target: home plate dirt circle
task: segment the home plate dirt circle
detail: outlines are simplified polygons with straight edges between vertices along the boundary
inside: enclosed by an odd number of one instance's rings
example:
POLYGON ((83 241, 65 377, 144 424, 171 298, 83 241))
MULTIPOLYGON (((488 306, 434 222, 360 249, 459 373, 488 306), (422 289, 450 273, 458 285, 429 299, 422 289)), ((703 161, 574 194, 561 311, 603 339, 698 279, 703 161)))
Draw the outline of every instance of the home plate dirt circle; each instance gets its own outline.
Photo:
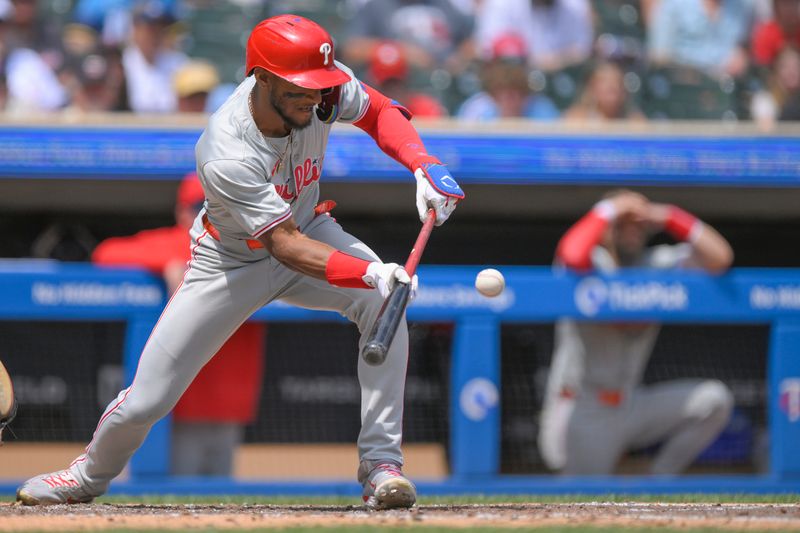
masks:
POLYGON ((721 529, 800 531, 800 505, 786 504, 573 503, 489 504, 459 505, 421 505, 410 510, 373 512, 355 506, 301 505, 182 504, 178 505, 106 504, 59 505, 42 507, 27 507, 3 502, 0 506, 0 531, 23 531, 100 530, 112 528, 163 529, 215 528, 223 529, 282 528, 294 526, 337 526, 360 525, 368 526, 419 525, 462 528, 467 527, 517 528, 521 527, 570 525, 667 527, 671 528, 712 527, 721 529))

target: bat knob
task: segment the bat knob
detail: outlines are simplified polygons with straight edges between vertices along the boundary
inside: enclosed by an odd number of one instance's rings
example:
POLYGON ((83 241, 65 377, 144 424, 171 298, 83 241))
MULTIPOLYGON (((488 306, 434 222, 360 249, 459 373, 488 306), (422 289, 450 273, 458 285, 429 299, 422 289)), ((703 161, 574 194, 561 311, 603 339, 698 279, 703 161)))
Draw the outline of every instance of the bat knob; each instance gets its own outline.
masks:
POLYGON ((372 366, 382 365, 386 358, 388 350, 384 344, 374 341, 366 344, 362 351, 362 357, 366 363, 372 366))

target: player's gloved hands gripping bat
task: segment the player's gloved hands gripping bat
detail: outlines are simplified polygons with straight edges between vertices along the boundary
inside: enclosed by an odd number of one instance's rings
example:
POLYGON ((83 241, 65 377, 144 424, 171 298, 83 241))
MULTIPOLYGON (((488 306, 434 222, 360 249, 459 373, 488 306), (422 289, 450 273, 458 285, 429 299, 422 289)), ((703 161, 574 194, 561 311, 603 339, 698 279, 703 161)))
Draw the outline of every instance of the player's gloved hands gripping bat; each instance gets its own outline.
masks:
POLYGON ((409 300, 413 300, 416 294, 418 279, 416 275, 410 276, 405 269, 396 263, 383 263, 376 261, 369 264, 366 274, 362 278, 367 285, 376 289, 384 299, 388 297, 398 281, 400 283, 410 284, 410 291, 409 300))
POLYGON ((435 160, 432 162, 424 162, 419 164, 414 174, 417 183, 416 198, 416 204, 420 219, 424 223, 427 216, 427 212, 430 207, 435 211, 436 217, 435 225, 439 226, 443 224, 454 210, 458 201, 464 198, 464 193, 449 171, 446 166, 435 160))
MULTIPOLYGON (((434 224, 438 226, 446 221, 455 208, 458 201, 464 198, 464 193, 446 167, 433 157, 426 156, 426 160, 417 162, 414 176, 417 182, 416 204, 423 226, 405 266, 405 275, 411 277, 411 284, 398 278, 384 302, 374 323, 361 354, 363 359, 370 365, 379 365, 384 362, 408 302, 412 299, 416 290, 417 281, 415 271, 434 224)), ((403 271, 394 264, 385 265, 402 277, 403 271)))
POLYGON ((9 374, 0 361, 0 443, 2 443, 2 433, 6 426, 15 418, 17 410, 17 403, 14 394, 12 382, 9 374))

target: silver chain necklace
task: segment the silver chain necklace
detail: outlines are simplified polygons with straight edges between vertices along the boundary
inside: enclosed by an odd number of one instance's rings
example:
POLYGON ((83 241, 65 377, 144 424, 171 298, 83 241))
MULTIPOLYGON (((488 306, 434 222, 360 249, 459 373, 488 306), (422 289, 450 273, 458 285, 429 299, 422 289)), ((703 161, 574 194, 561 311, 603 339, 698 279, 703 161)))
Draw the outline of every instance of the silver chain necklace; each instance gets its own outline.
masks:
POLYGON ((284 160, 289 153, 292 145, 294 129, 291 129, 289 133, 289 137, 285 148, 282 153, 280 151, 258 127, 256 122, 253 104, 253 90, 252 88, 248 96, 248 106, 255 125, 259 132, 267 143, 275 152, 280 154, 271 172, 271 177, 278 173, 282 168, 284 160))

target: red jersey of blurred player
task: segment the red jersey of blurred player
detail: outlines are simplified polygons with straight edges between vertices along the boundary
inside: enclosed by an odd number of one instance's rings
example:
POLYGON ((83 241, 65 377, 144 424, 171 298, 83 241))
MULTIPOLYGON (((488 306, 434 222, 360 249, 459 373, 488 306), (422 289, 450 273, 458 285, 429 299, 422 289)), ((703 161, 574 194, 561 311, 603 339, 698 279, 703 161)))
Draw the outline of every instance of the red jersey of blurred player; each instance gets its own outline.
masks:
MULTIPOLYGON (((238 426, 250 423, 255 419, 262 381, 265 333, 266 325, 259 323, 245 323, 230 338, 198 375, 173 410, 173 420, 176 424, 207 424, 213 435, 214 424, 234 424, 238 426)), ((195 173, 185 176, 178 190, 175 209, 176 225, 138 232, 134 236, 109 238, 98 245, 91 258, 95 264, 143 267, 164 278, 170 295, 176 290, 182 280, 186 265, 190 257, 190 240, 189 229, 204 200, 204 191, 195 173)), ((175 474, 230 474, 231 456, 221 462, 225 467, 215 466, 216 472, 204 469, 204 465, 173 468, 175 474)), ((219 457, 202 463, 218 466, 219 457)), ((192 456, 189 450, 174 450, 186 456, 192 456)), ((198 441, 195 433, 190 441, 198 441)))
POLYGON ((369 65, 368 74, 377 89, 398 102, 408 109, 414 117, 438 118, 447 116, 447 111, 437 99, 424 93, 413 91, 408 85, 409 67, 403 49, 392 41, 386 41, 376 45, 372 52, 369 65))

